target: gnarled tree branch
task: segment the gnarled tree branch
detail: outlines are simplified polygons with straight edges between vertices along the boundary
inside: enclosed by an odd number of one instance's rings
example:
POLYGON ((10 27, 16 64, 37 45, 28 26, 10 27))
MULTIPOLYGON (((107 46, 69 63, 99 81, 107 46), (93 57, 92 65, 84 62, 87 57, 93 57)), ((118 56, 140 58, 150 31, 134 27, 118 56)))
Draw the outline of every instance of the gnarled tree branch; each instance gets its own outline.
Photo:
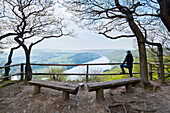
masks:
POLYGON ((135 35, 122 35, 114 37, 110 36, 105 33, 99 32, 99 34, 101 34, 108 38, 113 39, 123 38, 124 36, 124 38, 135 37, 135 35))
POLYGON ((2 40, 4 38, 11 36, 17 35, 17 33, 9 33, 5 34, 1 36, 0 35, 0 40, 2 40))

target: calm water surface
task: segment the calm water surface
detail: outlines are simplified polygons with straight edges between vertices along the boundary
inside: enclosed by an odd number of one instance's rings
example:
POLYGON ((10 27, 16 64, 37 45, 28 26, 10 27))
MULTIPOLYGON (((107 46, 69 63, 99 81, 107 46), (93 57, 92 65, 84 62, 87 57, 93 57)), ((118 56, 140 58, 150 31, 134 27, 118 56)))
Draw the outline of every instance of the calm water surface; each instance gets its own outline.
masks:
MULTIPOLYGON (((95 74, 99 73, 103 73, 104 70, 111 69, 112 66, 108 65, 90 65, 89 68, 89 73, 95 74)), ((85 66, 79 66, 75 67, 71 69, 65 71, 64 73, 86 73, 87 67, 85 66)), ((107 57, 103 56, 99 58, 88 62, 84 64, 99 63, 109 63, 109 59, 107 57)), ((67 78, 70 80, 75 80, 80 78, 80 76, 76 75, 71 75, 67 78)))

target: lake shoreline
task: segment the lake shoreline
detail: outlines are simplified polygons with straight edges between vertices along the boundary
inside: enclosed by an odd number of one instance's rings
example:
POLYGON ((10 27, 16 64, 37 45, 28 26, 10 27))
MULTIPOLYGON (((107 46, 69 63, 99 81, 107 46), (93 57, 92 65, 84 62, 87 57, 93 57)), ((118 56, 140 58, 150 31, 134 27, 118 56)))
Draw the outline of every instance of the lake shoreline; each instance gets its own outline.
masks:
MULTIPOLYGON (((93 65, 95 66, 89 66, 89 73, 93 74, 98 73, 103 73, 104 70, 109 70, 113 67, 109 65, 95 65, 97 66, 93 65)), ((85 67, 87 66, 77 66, 75 67, 74 67, 70 69, 64 71, 64 73, 74 73, 79 74, 86 73, 87 68, 85 67)), ((83 63, 81 64, 85 64, 100 63, 109 63, 109 59, 105 56, 101 56, 100 58, 95 59, 88 62, 83 63)), ((75 75, 69 75, 67 79, 67 81, 68 81, 72 80, 70 81, 78 80, 82 79, 83 76, 75 75)), ((15 76, 11 78, 13 79, 11 80, 17 80, 21 77, 17 76, 15 76)), ((39 78, 41 78, 41 80, 46 80, 50 78, 48 77, 44 77, 44 76, 42 77, 38 77, 39 78)), ((44 68, 44 70, 48 70, 48 68, 44 68)), ((35 78, 37 79, 37 77, 36 77, 32 77, 35 78)))
MULTIPOLYGON (((112 66, 108 65, 96 65, 92 66, 89 66, 89 72, 87 73, 91 74, 89 73, 94 74, 101 73, 99 74, 103 73, 104 70, 107 70, 112 68, 112 66)), ((85 66, 77 66, 73 68, 65 71, 64 73, 74 73, 81 74, 85 74, 87 70, 87 67, 85 66)), ((107 57, 103 56, 101 56, 101 57, 91 61, 84 63, 82 64, 86 64, 99 63, 109 63, 109 59, 107 57)), ((80 80, 81 78, 81 76, 77 75, 71 75, 66 79, 69 80, 80 80)))

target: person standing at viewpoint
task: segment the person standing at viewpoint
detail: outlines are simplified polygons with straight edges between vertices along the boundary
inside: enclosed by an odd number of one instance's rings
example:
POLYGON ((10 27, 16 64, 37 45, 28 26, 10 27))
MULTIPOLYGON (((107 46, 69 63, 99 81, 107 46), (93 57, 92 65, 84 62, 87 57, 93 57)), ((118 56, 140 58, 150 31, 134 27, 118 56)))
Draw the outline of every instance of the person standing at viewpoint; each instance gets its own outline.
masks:
POLYGON ((130 77, 133 77, 132 73, 133 63, 133 57, 130 50, 129 51, 128 49, 127 54, 123 62, 120 66, 122 70, 123 71, 119 74, 125 74, 125 72, 124 68, 128 68, 129 69, 129 73, 130 77), (125 65, 125 63, 126 63, 126 64, 125 65))

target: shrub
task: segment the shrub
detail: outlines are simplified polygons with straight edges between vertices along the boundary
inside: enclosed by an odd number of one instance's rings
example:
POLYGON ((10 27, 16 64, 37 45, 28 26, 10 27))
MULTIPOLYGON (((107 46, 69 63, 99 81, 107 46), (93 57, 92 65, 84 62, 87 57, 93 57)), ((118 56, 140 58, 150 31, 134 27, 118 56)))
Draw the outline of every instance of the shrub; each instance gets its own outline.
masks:
MULTIPOLYGON (((52 80, 59 81, 66 81, 66 80, 68 76, 66 75, 50 75, 50 79, 52 80)), ((62 67, 58 68, 54 67, 49 68, 49 71, 47 72, 52 73, 64 73, 64 68, 62 67)))

